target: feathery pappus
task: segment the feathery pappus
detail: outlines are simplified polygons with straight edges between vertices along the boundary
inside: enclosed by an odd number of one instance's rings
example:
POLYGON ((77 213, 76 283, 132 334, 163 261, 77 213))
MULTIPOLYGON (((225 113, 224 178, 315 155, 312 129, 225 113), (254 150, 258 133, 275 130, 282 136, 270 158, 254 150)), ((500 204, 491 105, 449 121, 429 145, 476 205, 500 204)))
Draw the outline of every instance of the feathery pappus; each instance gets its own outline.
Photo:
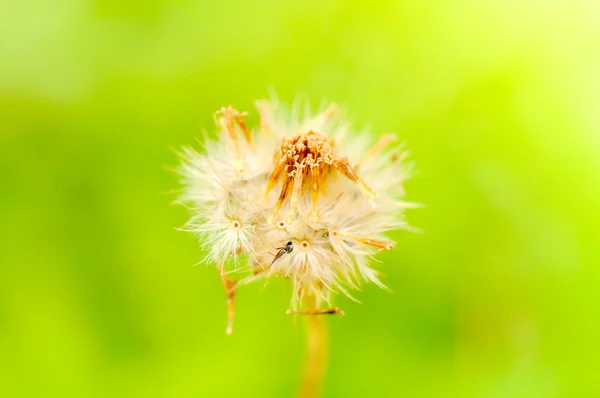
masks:
POLYGON ((180 199, 190 210, 191 215, 185 229, 197 235, 203 248, 208 253, 204 261, 216 263, 227 291, 229 310, 228 334, 232 328, 234 291, 240 285, 275 276, 282 276, 292 281, 293 291, 289 313, 296 314, 342 313, 338 307, 331 307, 332 292, 341 292, 351 297, 349 290, 356 288, 363 282, 372 282, 384 288, 377 270, 371 266, 372 258, 378 251, 391 250, 396 244, 385 236, 387 231, 408 227, 404 215, 405 210, 416 205, 405 200, 404 182, 412 175, 412 164, 406 160, 408 154, 392 133, 377 137, 365 132, 357 133, 339 118, 337 106, 332 105, 312 116, 307 110, 301 116, 296 108, 289 109, 275 101, 263 100, 255 102, 261 119, 258 128, 252 130, 246 123, 247 114, 225 106, 215 113, 217 133, 215 138, 204 137, 201 153, 189 147, 182 150, 179 172, 184 187, 180 199), (243 275, 239 281, 233 281, 232 275, 239 273, 243 275))

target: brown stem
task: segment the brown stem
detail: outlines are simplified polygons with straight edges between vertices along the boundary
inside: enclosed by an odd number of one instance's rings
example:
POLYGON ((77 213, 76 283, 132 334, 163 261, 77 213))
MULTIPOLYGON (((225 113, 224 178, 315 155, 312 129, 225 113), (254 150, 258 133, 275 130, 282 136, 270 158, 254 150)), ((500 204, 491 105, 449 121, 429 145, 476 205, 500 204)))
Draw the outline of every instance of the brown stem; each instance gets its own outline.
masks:
POLYGON ((226 334, 231 335, 233 331, 234 311, 235 289, 235 281, 231 280, 227 275, 224 269, 222 267, 221 272, 221 277, 223 284, 227 297, 227 317, 228 321, 227 323, 226 334))
POLYGON ((321 394, 328 357, 328 334, 325 322, 325 318, 317 315, 305 317, 306 331, 307 335, 306 337, 307 349, 305 358, 297 398, 318 398, 321 394))

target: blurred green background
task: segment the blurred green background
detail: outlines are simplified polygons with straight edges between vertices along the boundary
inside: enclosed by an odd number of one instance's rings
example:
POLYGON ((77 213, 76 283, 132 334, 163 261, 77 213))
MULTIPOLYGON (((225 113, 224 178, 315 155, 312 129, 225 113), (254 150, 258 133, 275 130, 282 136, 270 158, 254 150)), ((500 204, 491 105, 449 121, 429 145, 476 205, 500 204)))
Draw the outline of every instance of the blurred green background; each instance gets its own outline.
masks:
POLYGON ((191 267, 202 257, 194 237, 173 230, 186 220, 186 210, 170 205, 178 179, 166 169, 179 163, 171 149, 194 143, 203 128, 213 129, 212 113, 223 104, 250 111, 250 122, 258 121, 252 102, 274 87, 282 100, 291 101, 299 91, 318 104, 323 98, 341 103, 358 129, 368 125, 377 132, 397 131, 406 142, 421 173, 407 184, 409 198, 427 206, 409 213, 409 218, 424 234, 396 233, 396 250, 381 255, 391 294, 368 285, 358 296, 364 304, 338 299, 348 316, 330 318, 332 350, 325 395, 329 397, 600 397, 600 270, 599 266, 600 171, 600 4, 596 1, 197 1, 71 1, 1 0, 0 15, 0 397, 50 396, 65 397, 287 397, 295 392, 304 344, 302 324, 285 315, 291 289, 284 282, 250 286, 239 292, 234 336, 225 336, 225 301, 219 278, 212 266, 191 267))

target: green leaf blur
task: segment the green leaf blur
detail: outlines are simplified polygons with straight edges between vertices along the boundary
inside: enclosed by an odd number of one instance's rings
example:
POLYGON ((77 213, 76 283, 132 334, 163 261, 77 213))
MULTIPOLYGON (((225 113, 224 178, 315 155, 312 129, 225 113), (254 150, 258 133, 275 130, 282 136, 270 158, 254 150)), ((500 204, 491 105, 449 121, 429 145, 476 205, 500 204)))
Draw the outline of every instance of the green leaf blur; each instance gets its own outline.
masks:
POLYGON ((251 124, 258 121, 252 100, 267 96, 271 86, 285 102, 301 94, 317 105, 324 99, 340 103, 356 127, 401 134, 421 173, 407 184, 408 197, 426 206, 407 215, 423 233, 398 232, 396 249, 379 257, 392 293, 368 285, 358 296, 363 305, 339 298, 347 317, 328 317, 333 341, 325 397, 598 397, 600 286, 600 3, 591 0, 471 1, 229 1, 3 0, 0 8, 0 397, 290 397, 295 393, 303 352, 303 325, 285 314, 291 289, 284 281, 246 287, 239 292, 234 336, 225 336, 225 301, 220 279, 212 266, 193 267, 202 257, 194 237, 174 230, 186 221, 186 210, 170 204, 179 185, 169 169, 179 162, 171 149, 194 143, 204 129, 212 131, 212 113, 224 104, 248 111, 251 124))

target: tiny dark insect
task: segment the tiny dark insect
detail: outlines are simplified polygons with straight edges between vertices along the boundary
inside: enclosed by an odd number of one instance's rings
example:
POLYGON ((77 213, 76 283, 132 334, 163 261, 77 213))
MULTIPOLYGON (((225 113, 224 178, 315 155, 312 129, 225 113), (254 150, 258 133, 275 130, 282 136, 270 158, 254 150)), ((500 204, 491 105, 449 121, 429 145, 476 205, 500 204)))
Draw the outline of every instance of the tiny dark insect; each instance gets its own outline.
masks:
POLYGON ((278 248, 277 247, 278 251, 273 260, 270 266, 273 266, 275 263, 277 261, 285 254, 291 253, 293 250, 293 245, 292 241, 288 241, 284 246, 278 248))

